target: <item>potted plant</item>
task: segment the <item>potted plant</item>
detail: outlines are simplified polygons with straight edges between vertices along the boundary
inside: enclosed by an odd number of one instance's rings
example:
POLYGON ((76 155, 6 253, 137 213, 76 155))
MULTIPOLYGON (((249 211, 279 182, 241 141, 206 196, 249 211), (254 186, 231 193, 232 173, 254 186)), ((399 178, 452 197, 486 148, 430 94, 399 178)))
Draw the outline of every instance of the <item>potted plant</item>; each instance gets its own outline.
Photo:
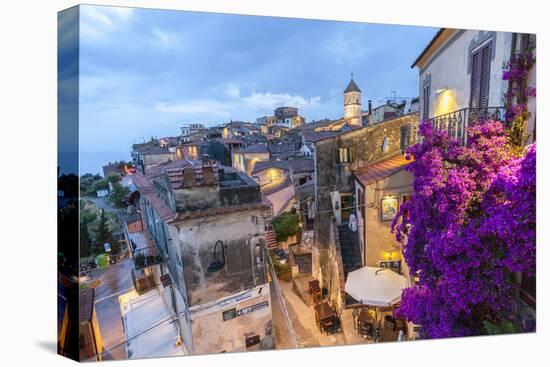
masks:
POLYGON ((141 253, 139 253, 134 256, 134 261, 136 265, 140 267, 144 265, 145 261, 145 256, 141 253))

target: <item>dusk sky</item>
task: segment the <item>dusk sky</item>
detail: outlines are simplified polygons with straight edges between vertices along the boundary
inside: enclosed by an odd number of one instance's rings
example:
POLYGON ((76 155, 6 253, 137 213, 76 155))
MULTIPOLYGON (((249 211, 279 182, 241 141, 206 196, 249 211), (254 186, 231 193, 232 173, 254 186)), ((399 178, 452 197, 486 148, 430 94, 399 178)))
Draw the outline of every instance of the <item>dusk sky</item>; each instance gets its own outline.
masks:
POLYGON ((258 117, 272 114, 275 107, 283 105, 295 106, 306 120, 329 118, 336 119, 343 115, 343 91, 349 80, 351 71, 361 90, 364 109, 369 98, 376 107, 395 90, 397 96, 413 97, 418 95, 418 71, 409 67, 436 32, 435 28, 220 14, 92 6, 81 6, 80 23, 80 130, 81 172, 100 173, 102 165, 110 160, 129 159, 131 144, 152 137, 177 136, 181 124, 197 122, 210 126, 234 120, 254 121, 258 117))

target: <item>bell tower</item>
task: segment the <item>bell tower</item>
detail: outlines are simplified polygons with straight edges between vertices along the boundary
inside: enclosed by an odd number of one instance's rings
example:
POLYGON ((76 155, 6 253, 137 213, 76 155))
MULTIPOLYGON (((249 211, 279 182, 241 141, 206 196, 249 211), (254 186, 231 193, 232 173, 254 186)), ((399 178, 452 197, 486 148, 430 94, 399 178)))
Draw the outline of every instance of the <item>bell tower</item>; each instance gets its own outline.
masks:
POLYGON ((361 91, 353 79, 353 73, 351 73, 351 79, 344 91, 344 119, 351 119, 349 124, 358 125, 362 125, 361 100, 361 91))

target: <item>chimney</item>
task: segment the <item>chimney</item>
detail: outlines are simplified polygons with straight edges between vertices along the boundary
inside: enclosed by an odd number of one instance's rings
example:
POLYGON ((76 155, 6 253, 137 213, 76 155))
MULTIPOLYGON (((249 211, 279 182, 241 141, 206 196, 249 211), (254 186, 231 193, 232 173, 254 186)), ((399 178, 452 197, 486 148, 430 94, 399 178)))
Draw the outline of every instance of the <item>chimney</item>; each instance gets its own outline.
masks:
POLYGON ((369 99, 368 102, 368 121, 367 125, 369 126, 372 125, 372 100, 369 99))

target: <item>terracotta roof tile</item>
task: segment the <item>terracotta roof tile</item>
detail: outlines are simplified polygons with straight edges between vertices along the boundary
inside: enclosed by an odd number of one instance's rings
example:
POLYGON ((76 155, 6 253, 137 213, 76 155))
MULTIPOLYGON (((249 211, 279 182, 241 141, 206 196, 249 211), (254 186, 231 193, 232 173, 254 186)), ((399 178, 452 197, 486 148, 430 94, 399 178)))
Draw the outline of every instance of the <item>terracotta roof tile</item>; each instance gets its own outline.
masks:
POLYGON ((314 172, 314 164, 313 159, 309 158, 295 158, 297 159, 281 160, 273 160, 257 162, 254 167, 252 174, 256 174, 267 169, 274 168, 280 169, 285 171, 289 171, 291 170, 295 173, 310 172, 314 172))
POLYGON ((358 181, 364 186, 369 185, 387 177, 405 168, 409 164, 411 163, 411 160, 406 160, 401 154, 396 156, 380 161, 363 168, 359 168, 355 175, 358 181))
POLYGON ((261 187, 261 191, 263 195, 270 195, 276 192, 284 189, 292 185, 292 180, 291 182, 290 178, 286 177, 285 179, 281 181, 276 183, 272 183, 265 185, 261 187))
POLYGON ((94 296, 95 298, 94 288, 89 287, 89 288, 80 289, 79 294, 79 320, 80 322, 92 320, 94 304, 94 296))
POLYGON ((235 152, 243 154, 250 153, 269 153, 268 149, 267 148, 264 144, 254 144, 247 147, 239 149, 235 152))
POLYGON ((234 138, 217 138, 216 140, 224 144, 244 144, 244 142, 238 139, 234 138))

